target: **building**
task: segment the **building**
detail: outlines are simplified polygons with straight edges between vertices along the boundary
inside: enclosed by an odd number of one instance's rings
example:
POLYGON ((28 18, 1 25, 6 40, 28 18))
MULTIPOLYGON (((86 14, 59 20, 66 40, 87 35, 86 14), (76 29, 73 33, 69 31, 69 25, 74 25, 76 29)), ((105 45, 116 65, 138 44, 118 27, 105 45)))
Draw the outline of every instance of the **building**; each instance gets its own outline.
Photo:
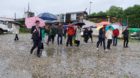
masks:
POLYGON ((32 17, 36 16, 35 15, 35 13, 33 12, 28 11, 23 14, 25 14, 25 18, 32 17))
POLYGON ((76 22, 74 21, 79 22, 83 22, 83 19, 86 19, 88 15, 89 14, 85 11, 80 11, 78 12, 69 12, 65 14, 61 14, 57 15, 58 21, 59 22, 68 22, 66 23, 72 22, 76 22))
POLYGON ((18 23, 17 24, 13 18, 0 17, 0 34, 6 32, 12 32, 12 30, 16 24, 17 25, 20 26, 18 23))
POLYGON ((83 22, 83 19, 87 19, 86 18, 88 15, 89 14, 85 11, 82 11, 78 12, 74 12, 66 13, 66 22, 72 22, 76 21, 79 22, 83 22))

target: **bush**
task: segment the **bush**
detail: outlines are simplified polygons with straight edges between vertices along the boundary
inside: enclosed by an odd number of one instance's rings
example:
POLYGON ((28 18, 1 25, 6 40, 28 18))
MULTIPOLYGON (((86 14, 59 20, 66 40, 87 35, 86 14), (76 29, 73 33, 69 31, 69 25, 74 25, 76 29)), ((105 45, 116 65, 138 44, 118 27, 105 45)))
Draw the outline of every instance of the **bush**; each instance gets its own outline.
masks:
POLYGON ((30 33, 30 29, 28 29, 24 27, 20 27, 20 33, 30 33))

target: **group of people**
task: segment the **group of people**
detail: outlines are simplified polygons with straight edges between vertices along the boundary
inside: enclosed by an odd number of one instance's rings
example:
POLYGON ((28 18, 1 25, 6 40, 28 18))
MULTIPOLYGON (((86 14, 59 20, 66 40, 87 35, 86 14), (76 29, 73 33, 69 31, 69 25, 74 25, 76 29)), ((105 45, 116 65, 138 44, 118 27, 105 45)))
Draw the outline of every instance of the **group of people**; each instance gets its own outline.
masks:
MULTIPOLYGON (((99 46, 103 44, 103 47, 105 51, 107 51, 111 49, 111 45, 113 41, 113 46, 117 46, 117 42, 119 34, 120 34, 119 29, 117 29, 113 30, 111 26, 110 26, 108 30, 106 32, 105 27, 101 28, 99 31, 99 33, 97 45, 97 50, 99 50, 99 46), (107 40, 107 46, 106 43, 106 38, 107 40)), ((128 41, 129 37, 129 32, 127 27, 122 33, 123 35, 124 42, 123 46, 124 48, 128 48, 128 44, 129 40, 128 41)))
MULTIPOLYGON (((69 24, 66 26, 64 26, 64 25, 60 23, 56 25, 54 24, 50 24, 52 25, 47 24, 43 27, 40 27, 39 24, 41 22, 37 21, 36 20, 36 25, 32 27, 31 32, 32 33, 33 47, 31 49, 30 53, 32 54, 35 48, 39 48, 37 50, 37 56, 40 57, 41 55, 40 53, 43 48, 44 48, 43 43, 43 41, 45 41, 47 35, 47 37, 46 44, 49 45, 49 42, 53 42, 51 43, 54 44, 54 41, 57 34, 57 44, 59 45, 63 45, 63 38, 67 38, 66 42, 66 46, 71 46, 75 45, 78 46, 80 45, 81 35, 81 28, 80 26, 76 26, 73 24, 69 24)), ((99 50, 99 45, 100 45, 104 44, 103 45, 105 51, 110 50, 111 48, 112 40, 113 42, 113 46, 117 46, 117 40, 119 35, 119 31, 118 29, 112 30, 111 26, 110 28, 109 26, 109 30, 106 31, 104 27, 100 29, 99 32, 97 46, 97 50, 99 50), (106 44, 106 38, 107 40, 107 47, 106 44)), ((92 33, 93 33, 92 28, 85 28, 83 32, 83 36, 85 44, 86 43, 88 43, 88 41, 90 38, 92 43, 93 42, 92 33)), ((129 33, 127 29, 127 27, 123 32, 122 34, 124 35, 124 48, 127 48, 128 46, 128 37, 129 33)))

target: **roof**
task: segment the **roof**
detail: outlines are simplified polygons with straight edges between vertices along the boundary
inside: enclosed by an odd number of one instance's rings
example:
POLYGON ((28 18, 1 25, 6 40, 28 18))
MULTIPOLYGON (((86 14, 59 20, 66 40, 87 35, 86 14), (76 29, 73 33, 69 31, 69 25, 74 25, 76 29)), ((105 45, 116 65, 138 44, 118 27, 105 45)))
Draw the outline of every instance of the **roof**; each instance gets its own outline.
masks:
POLYGON ((72 14, 83 13, 87 14, 87 12, 85 11, 80 11, 76 12, 69 12, 65 14, 72 14))
POLYGON ((5 21, 14 21, 14 19, 13 18, 1 17, 0 16, 0 20, 5 21))

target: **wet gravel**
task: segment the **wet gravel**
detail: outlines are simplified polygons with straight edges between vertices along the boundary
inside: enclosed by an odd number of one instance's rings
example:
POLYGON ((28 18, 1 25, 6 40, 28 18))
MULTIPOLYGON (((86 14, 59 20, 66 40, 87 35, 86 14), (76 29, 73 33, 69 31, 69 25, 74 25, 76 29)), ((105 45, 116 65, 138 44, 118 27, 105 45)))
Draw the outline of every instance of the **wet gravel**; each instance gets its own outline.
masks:
POLYGON ((0 35, 0 78, 140 78, 140 42, 138 41, 130 41, 130 45, 129 48, 125 48, 125 50, 122 46, 122 40, 119 40, 119 43, 117 47, 113 47, 113 45, 111 50, 107 52, 104 52, 103 48, 101 46, 99 51, 97 51, 95 45, 96 47, 97 38, 94 38, 94 42, 90 44, 90 42, 86 44, 82 42, 81 43, 80 47, 66 47, 65 44, 58 46, 55 42, 54 44, 50 44, 49 46, 45 45, 45 49, 43 50, 43 54, 41 58, 37 58, 35 54, 30 55, 30 49, 32 46, 31 35, 29 34, 20 34, 19 39, 20 37, 20 40, 16 42, 13 40, 14 36, 15 35, 7 34, 5 35, 0 35))

